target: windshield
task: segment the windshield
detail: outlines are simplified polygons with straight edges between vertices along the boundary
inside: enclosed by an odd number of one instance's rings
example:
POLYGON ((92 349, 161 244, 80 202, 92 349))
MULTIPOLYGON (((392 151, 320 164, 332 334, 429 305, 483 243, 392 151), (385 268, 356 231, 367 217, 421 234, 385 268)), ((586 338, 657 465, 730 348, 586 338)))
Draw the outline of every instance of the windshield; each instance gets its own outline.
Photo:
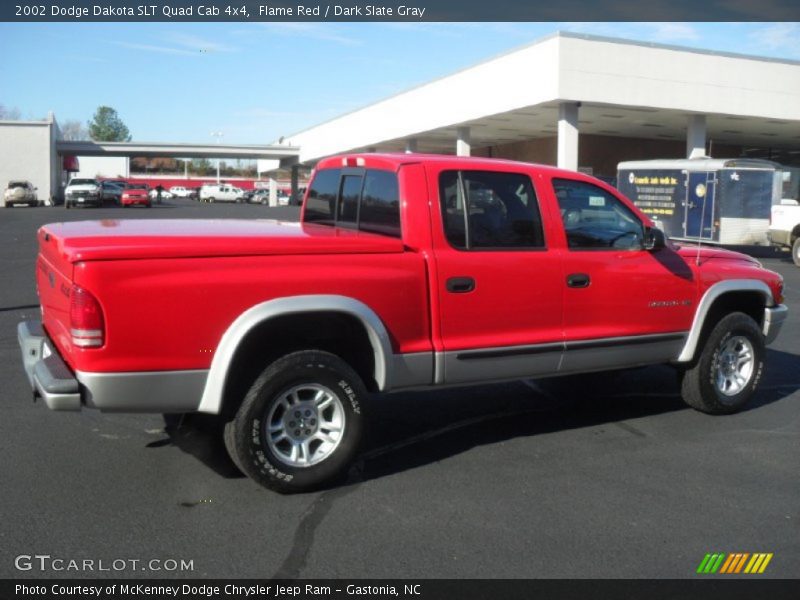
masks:
POLYGON ((75 179, 71 180, 69 185, 97 185, 97 181, 92 179, 75 179))
POLYGON ((15 182, 10 182, 8 187, 11 189, 12 188, 23 188, 27 187, 25 182, 21 182, 17 181, 15 182))

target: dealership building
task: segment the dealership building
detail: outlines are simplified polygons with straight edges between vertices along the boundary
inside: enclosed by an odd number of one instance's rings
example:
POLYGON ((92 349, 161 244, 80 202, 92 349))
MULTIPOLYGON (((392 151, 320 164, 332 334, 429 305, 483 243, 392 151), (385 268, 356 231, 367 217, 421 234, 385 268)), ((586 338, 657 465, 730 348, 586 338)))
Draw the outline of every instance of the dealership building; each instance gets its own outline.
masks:
POLYGON ((285 138, 285 142, 300 149, 299 160, 304 164, 340 152, 380 151, 425 152, 496 157, 549 164, 614 177, 618 163, 628 160, 703 156, 764 158, 800 167, 800 61, 773 59, 559 32, 534 43, 409 90, 285 138))
POLYGON ((40 198, 57 197, 64 182, 64 156, 151 156, 270 159, 287 167, 312 166, 322 157, 345 152, 425 152, 494 157, 549 164, 609 177, 615 176, 619 162, 652 158, 682 158, 702 156, 763 158, 800 168, 800 61, 758 57, 559 32, 544 39, 335 118, 267 146, 68 142, 62 139, 53 114, 43 121, 0 121, 0 187, 12 179, 28 179, 38 187, 40 198))

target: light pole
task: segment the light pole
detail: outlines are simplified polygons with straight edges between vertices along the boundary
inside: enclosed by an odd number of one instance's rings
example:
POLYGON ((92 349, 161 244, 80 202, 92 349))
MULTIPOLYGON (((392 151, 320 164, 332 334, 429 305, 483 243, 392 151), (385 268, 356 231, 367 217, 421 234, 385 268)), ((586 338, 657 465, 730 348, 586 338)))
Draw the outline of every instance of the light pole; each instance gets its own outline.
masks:
MULTIPOLYGON (((215 137, 217 141, 217 145, 221 144, 221 139, 224 135, 224 133, 220 131, 214 131, 216 132, 211 132, 211 136, 215 137)), ((220 182, 220 160, 218 156, 217 161, 217 176, 216 180, 218 185, 220 182)))

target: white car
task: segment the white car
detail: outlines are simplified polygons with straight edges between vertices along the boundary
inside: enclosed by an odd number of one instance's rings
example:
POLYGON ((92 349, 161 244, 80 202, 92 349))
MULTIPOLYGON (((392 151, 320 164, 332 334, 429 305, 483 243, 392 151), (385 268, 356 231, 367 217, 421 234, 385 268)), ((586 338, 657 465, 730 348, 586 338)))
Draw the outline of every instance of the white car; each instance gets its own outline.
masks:
POLYGON ((234 186, 227 184, 213 184, 202 186, 200 193, 200 200, 204 202, 242 202, 244 194, 243 190, 234 186))
POLYGON ((26 204, 29 206, 36 206, 39 204, 36 192, 37 188, 28 181, 16 180, 18 181, 10 181, 3 195, 2 202, 2 206, 7 207, 18 204, 26 204))
POLYGON ((179 198, 190 198, 194 196, 195 192, 191 188, 187 188, 182 186, 174 186, 169 189, 169 193, 173 196, 179 198))
MULTIPOLYGON (((169 191, 164 188, 161 192, 161 200, 167 199, 171 199, 174 195, 169 191)), ((151 189, 148 194, 151 200, 156 200, 158 196, 158 191, 155 189, 151 189)))

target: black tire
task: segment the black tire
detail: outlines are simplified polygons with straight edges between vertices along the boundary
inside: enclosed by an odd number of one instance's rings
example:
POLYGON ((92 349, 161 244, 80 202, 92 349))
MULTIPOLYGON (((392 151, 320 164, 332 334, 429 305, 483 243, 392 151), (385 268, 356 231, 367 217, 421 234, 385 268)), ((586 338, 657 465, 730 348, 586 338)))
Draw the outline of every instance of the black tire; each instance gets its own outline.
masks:
POLYGON ((268 366, 252 385, 235 417, 226 427, 224 438, 232 460, 247 475, 263 486, 281 493, 305 492, 321 488, 344 477, 361 441, 364 424, 363 408, 367 393, 362 381, 353 369, 337 356, 320 350, 306 350, 285 355, 268 366), (334 421, 341 423, 341 432, 332 449, 325 449, 326 442, 316 439, 317 435, 333 439, 337 432, 322 423, 334 421), (304 455, 310 465, 297 464, 299 452, 291 458, 291 448, 306 441, 307 445, 304 455), (319 413, 312 412, 317 403, 312 397, 321 389, 325 400, 319 413), (271 426, 278 426, 283 433, 270 442, 267 430, 271 426), (301 414, 298 421, 292 413, 296 407, 301 414), (304 404, 292 403, 292 390, 298 390, 293 398, 304 404), (288 437, 299 434, 300 438, 288 437))
POLYGON ((210 197, 209 199, 208 197, 208 201, 209 203, 213 203, 215 202, 215 198, 214 197, 210 197))
MULTIPOLYGON (((741 410, 754 394, 762 374, 765 351, 764 338, 757 324, 750 316, 738 312, 726 315, 713 328, 700 349, 695 361, 684 373, 681 384, 682 397, 688 405, 702 412, 714 415, 732 414, 741 410), (750 346, 751 359, 749 368, 738 374, 743 381, 735 387, 728 387, 729 392, 725 392, 720 388, 728 386, 731 382, 724 374, 726 361, 735 359, 734 353, 747 350, 745 342, 750 346)), ((729 364, 730 369, 738 371, 739 367, 729 364)))
POLYGON ((794 242, 792 248, 792 257, 793 261, 796 266, 800 267, 800 236, 794 242))
POLYGON ((70 209, 71 207, 70 203, 69 201, 65 201, 65 209, 70 209))

